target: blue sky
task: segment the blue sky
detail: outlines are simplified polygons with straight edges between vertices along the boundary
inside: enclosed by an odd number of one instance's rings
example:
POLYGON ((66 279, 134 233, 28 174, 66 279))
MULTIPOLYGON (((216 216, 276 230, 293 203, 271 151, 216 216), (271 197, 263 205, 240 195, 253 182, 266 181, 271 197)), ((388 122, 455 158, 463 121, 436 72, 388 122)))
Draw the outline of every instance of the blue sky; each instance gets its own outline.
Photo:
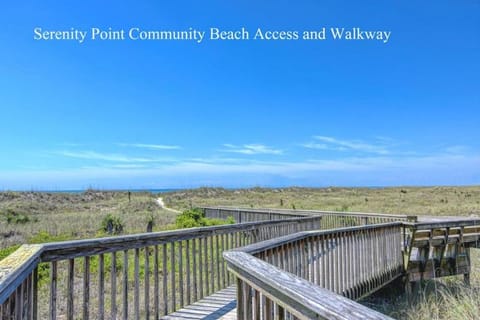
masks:
POLYGON ((0 5, 0 189, 45 190, 96 188, 177 188, 203 186, 244 187, 253 186, 332 186, 451 185, 480 184, 480 35, 480 3, 476 1, 261 1, 156 1, 30 1, 0 5), (81 44, 75 41, 36 41, 33 31, 37 26, 45 30, 89 29, 95 27, 106 29, 184 30, 190 27, 207 31, 211 26, 233 31, 243 27, 249 30, 314 30, 337 27, 392 31, 389 41, 243 41, 87 41, 81 44))

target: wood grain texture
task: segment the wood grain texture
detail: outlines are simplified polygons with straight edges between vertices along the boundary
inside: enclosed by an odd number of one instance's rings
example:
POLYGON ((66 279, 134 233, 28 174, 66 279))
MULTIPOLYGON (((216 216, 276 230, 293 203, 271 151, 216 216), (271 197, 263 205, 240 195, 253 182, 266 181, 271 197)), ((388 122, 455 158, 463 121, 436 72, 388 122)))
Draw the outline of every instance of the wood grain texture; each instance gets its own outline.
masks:
POLYGON ((0 305, 4 303, 9 297, 33 271, 37 266, 40 260, 40 256, 43 250, 43 245, 22 245, 21 247, 4 259, 0 261, 0 305))
POLYGON ((204 238, 220 234, 238 234, 241 232, 251 232, 265 226, 272 228, 275 226, 291 224, 296 225, 302 225, 314 221, 319 221, 320 217, 301 217, 275 221, 269 221, 251 222, 240 224, 193 228, 171 231, 120 236, 82 240, 67 241, 51 243, 41 245, 41 262, 47 262, 57 260, 62 260, 86 256, 91 256, 105 253, 109 253, 128 249, 143 248, 160 244, 169 243, 191 239, 204 238))
MULTIPOLYGON (((252 255, 270 265, 278 267, 282 265, 279 259, 284 257, 283 250, 291 251, 285 257, 290 257, 291 262, 285 261, 285 270, 311 284, 320 284, 330 291, 351 299, 359 299, 377 290, 402 275, 403 267, 403 261, 401 237, 402 225, 397 223, 389 223, 372 226, 353 227, 334 230, 310 232, 302 232, 262 242, 230 251, 244 253, 253 258, 252 255)), ((239 312, 241 311, 246 319, 250 317, 257 317, 257 310, 251 314, 248 305, 243 306, 239 301, 239 312)), ((255 305, 260 299, 250 297, 249 291, 243 290, 242 298, 246 303, 255 305)), ((297 316, 296 311, 285 305, 281 305, 284 310, 297 316)), ((255 287, 248 278, 241 278, 245 286, 255 287)), ((266 294, 264 287, 256 287, 258 294, 266 294)), ((257 306, 263 310, 266 306, 257 306)), ((278 299, 278 297, 270 297, 269 299, 278 299)))
MULTIPOLYGON (((242 282, 246 282, 256 290, 260 290, 264 295, 275 303, 285 308, 292 314, 301 319, 390 319, 389 317, 368 308, 342 296, 336 294, 330 291, 319 287, 299 277, 281 270, 244 252, 236 251, 231 251, 225 253, 230 269, 242 282)), ((246 318, 248 319, 249 315, 239 317, 239 319, 246 318)), ((241 307, 239 298, 238 309, 242 308, 241 307)), ((244 304, 249 305, 249 301, 245 301, 244 304)), ((243 291, 237 289, 237 292, 243 291)))

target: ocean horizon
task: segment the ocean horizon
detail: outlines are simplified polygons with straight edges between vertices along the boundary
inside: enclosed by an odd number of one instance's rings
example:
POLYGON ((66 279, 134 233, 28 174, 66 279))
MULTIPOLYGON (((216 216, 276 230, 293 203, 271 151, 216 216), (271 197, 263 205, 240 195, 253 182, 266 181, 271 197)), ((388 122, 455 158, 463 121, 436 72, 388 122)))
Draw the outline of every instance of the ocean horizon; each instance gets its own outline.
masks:
POLYGON ((61 190, 5 190, 1 190, 0 192, 28 192, 51 193, 69 193, 74 194, 83 193, 89 191, 89 190, 101 192, 125 192, 140 193, 144 192, 155 193, 164 193, 176 191, 187 190, 185 189, 176 188, 154 189, 102 189, 86 188, 88 189, 83 189, 61 190))

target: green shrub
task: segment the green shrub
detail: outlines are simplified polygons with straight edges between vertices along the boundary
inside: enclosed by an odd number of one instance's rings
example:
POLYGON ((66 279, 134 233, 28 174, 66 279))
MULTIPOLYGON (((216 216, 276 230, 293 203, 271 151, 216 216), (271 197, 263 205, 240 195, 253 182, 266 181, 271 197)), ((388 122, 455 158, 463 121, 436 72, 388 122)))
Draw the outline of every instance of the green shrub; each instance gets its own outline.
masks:
POLYGON ((46 231, 41 231, 36 234, 32 236, 28 239, 28 243, 33 244, 38 244, 51 242, 55 242, 69 240, 70 238, 69 236, 65 234, 57 235, 53 235, 46 231))
POLYGON ((225 220, 219 219, 213 219, 204 217, 203 210, 196 208, 186 210, 181 214, 177 216, 176 221, 176 228, 188 228, 208 226, 231 224, 235 223, 233 217, 229 217, 225 220))
POLYGON ((202 226, 211 226, 222 225, 226 224, 226 220, 218 219, 206 218, 204 218, 201 220, 202 226))
POLYGON ((177 227, 180 228, 190 228, 195 227, 204 226, 204 214, 202 210, 198 208, 192 208, 194 209, 190 209, 186 210, 181 214, 176 217, 176 221, 175 222, 177 227))
POLYGON ((25 224, 33 220, 35 222, 39 220, 35 219, 31 219, 27 214, 17 212, 11 209, 6 209, 5 211, 1 212, 0 213, 1 215, 5 216, 8 224, 14 223, 15 224, 25 224))
POLYGON ((228 216, 230 217, 227 217, 226 221, 225 219, 226 224, 234 224, 237 222, 235 221, 233 216, 228 216))
POLYGON ((120 217, 115 216, 111 214, 107 214, 102 221, 102 225, 101 230, 109 234, 120 234, 122 233, 124 229, 124 225, 120 217))
POLYGON ((335 211, 341 212, 345 212, 349 211, 349 206, 345 204, 344 204, 339 208, 335 208, 335 211))

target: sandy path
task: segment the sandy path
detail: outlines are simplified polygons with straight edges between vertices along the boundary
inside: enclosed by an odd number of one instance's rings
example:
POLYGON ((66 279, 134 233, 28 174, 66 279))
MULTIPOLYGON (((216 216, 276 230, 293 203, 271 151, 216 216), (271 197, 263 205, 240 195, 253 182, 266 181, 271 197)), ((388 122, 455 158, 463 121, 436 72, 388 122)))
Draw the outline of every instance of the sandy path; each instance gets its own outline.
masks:
POLYGON ((160 197, 155 200, 156 202, 162 209, 177 213, 181 213, 182 212, 171 208, 166 207, 164 203, 163 198, 160 197))

